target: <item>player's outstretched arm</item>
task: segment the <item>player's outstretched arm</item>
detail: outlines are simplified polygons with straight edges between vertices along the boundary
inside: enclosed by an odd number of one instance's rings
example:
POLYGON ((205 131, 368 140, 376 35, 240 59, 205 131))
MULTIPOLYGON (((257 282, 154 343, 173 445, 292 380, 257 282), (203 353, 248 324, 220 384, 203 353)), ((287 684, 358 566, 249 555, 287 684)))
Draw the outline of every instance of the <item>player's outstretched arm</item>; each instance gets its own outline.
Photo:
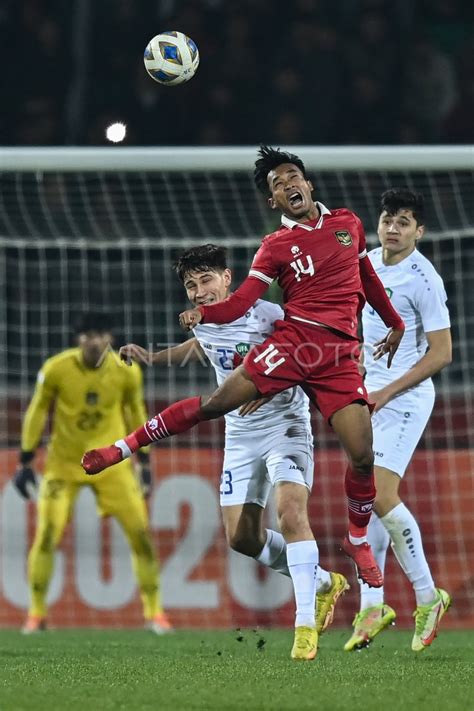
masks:
POLYGON ((203 360, 204 356, 203 352, 196 338, 191 338, 183 343, 160 351, 154 352, 136 344, 131 343, 123 346, 119 349, 119 355, 122 361, 130 365, 134 362, 144 365, 149 366, 155 365, 162 366, 176 365, 181 366, 193 361, 203 360))
POLYGON ((382 283, 375 271, 368 256, 359 260, 360 275, 367 302, 371 305, 380 316, 384 322, 386 326, 395 330, 404 330, 404 323, 398 312, 394 309, 382 283))
POLYGON ((214 304, 206 305, 202 305, 195 309, 190 309, 181 313, 179 317, 180 324, 185 330, 189 330, 193 328, 201 322, 221 324, 230 323, 243 316, 248 310, 265 292, 268 288, 270 284, 249 275, 237 290, 224 300, 214 304))
POLYGON ((35 498, 37 490, 37 480, 32 464, 35 455, 35 451, 41 439, 52 402, 54 398, 54 384, 51 372, 51 367, 46 364, 39 372, 34 393, 23 420, 21 439, 21 451, 19 457, 19 463, 13 477, 13 483, 19 494, 26 499, 35 498))
POLYGON ((420 383, 434 375, 451 362, 452 358, 452 346, 450 329, 446 328, 431 332, 426 333, 429 349, 425 355, 411 368, 400 377, 393 381, 383 388, 370 394, 371 401, 375 403, 375 412, 383 407, 395 397, 401 393, 420 384, 420 383))
POLYGON ((405 325, 399 314, 393 307, 382 283, 375 271, 367 255, 359 260, 361 280, 367 301, 377 312, 385 323, 390 329, 385 338, 375 344, 374 360, 378 360, 386 354, 388 354, 387 368, 390 368, 394 356, 397 351, 405 330, 405 325))
POLYGON ((374 360, 378 360, 386 354, 388 354, 387 368, 390 368, 396 352, 397 351, 405 330, 404 324, 403 327, 396 329, 391 329, 383 339, 374 344, 375 349, 373 354, 374 360))

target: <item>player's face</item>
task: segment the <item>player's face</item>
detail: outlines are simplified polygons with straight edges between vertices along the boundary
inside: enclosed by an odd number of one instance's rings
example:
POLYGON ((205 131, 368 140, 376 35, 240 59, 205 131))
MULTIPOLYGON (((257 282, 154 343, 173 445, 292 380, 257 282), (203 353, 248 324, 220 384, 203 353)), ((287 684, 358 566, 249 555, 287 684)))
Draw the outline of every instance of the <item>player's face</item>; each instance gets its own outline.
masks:
POLYGON ((98 367, 101 363, 104 356, 110 347, 112 342, 112 334, 108 332, 88 331, 87 332, 79 334, 78 339, 79 348, 81 349, 84 361, 89 367, 98 367))
POLYGON ((268 184, 271 195, 269 199, 269 204, 272 209, 277 209, 296 221, 304 221, 316 217, 317 211, 312 198, 312 193, 313 187, 310 181, 306 179, 299 168, 293 164, 288 163, 280 165, 269 173, 267 177, 268 184))
POLYGON ((424 229, 423 225, 418 225, 411 210, 401 209, 395 215, 389 215, 385 210, 380 216, 378 226, 378 234, 381 245, 386 252, 394 255, 407 256, 415 249, 416 241, 422 237, 424 229))
POLYGON ((184 284, 189 301, 195 306, 206 305, 219 302, 225 299, 228 294, 231 281, 231 273, 229 269, 225 269, 223 272, 210 270, 202 272, 191 271, 186 274, 184 280, 184 284))

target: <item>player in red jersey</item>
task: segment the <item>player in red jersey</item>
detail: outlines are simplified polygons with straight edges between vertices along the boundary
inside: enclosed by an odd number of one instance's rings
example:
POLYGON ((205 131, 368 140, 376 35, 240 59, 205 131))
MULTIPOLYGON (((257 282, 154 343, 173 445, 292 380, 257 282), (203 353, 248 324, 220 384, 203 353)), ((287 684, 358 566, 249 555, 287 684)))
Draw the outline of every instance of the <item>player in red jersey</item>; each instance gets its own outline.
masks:
MULTIPOLYGON (((88 474, 97 473, 129 456, 140 447, 186 430, 201 421, 219 417, 261 395, 272 395, 299 383, 325 418, 329 420, 349 458, 345 481, 349 513, 349 531, 343 542, 343 549, 354 560, 359 577, 370 586, 382 586, 383 578, 366 540, 366 534, 375 495, 371 423, 366 390, 358 369, 359 344, 357 337, 358 315, 366 299, 390 329, 386 337, 376 345, 376 358, 388 354, 389 368, 403 334, 405 325, 394 309, 367 257, 364 231, 358 216, 346 209, 330 210, 312 199, 313 188, 300 157, 262 145, 255 167, 255 183, 267 194, 270 207, 283 212, 281 228, 264 239, 246 279, 237 291, 222 302, 185 311, 180 316, 181 325, 188 330, 201 322, 228 323, 244 315, 248 309, 276 278, 284 292, 285 319, 276 323, 272 335, 248 354, 243 362, 210 397, 194 397, 175 403, 148 421, 143 427, 109 447, 86 452, 82 465, 88 474)), ((307 502, 295 499, 294 520, 307 502)))

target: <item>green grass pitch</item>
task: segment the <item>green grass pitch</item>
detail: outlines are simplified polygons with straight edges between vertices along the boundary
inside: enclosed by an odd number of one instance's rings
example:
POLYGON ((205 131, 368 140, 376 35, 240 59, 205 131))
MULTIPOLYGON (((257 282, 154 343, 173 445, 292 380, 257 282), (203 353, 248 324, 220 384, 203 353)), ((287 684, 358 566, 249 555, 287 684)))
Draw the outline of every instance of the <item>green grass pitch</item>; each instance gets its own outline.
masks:
POLYGON ((0 631, 0 711, 159 711, 196 709, 229 711, 240 710, 390 711, 467 711, 474 708, 473 678, 474 658, 474 632, 442 632, 431 648, 418 655, 410 651, 411 631, 388 630, 380 635, 368 649, 346 654, 341 648, 350 631, 337 629, 321 636, 318 656, 314 662, 293 662, 288 658, 293 636, 290 630, 249 630, 222 632, 182 631, 161 638, 145 631, 54 631, 26 637, 14 630, 0 631))

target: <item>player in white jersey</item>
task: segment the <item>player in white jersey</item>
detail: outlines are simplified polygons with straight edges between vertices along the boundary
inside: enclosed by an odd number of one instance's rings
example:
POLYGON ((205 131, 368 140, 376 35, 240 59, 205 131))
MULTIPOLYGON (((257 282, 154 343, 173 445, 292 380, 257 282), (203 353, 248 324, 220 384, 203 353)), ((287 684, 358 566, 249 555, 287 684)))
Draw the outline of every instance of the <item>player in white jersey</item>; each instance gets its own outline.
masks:
MULTIPOLYGON (((443 281, 429 260, 418 251, 417 244, 424 232, 423 197, 406 189, 391 189, 382 194, 378 233, 381 246, 370 252, 370 259, 394 306, 405 322, 405 334, 390 370, 381 366, 373 357, 372 345, 385 337, 385 327, 379 316, 367 304, 363 310, 364 364, 366 371, 366 386, 375 408, 372 420, 376 486, 377 491, 372 518, 368 530, 368 539, 380 569, 384 569, 387 548, 390 541, 398 562, 413 586, 416 600, 415 629, 412 645, 413 651, 421 651, 431 644, 436 635, 440 620, 450 603, 450 596, 444 590, 435 587, 423 549, 419 525, 399 496, 399 485, 433 409, 434 389, 431 377, 451 361, 450 321, 443 281)), ((384 589, 361 585, 361 608, 354 621, 354 633, 343 648, 348 651, 364 647, 396 618, 395 611, 384 603, 384 589)))
MULTIPOLYGON (((333 619, 335 602, 348 587, 345 577, 337 573, 330 573, 317 565, 316 580, 317 600, 315 621, 315 574, 314 555, 318 549, 308 520, 307 503, 313 481, 313 444, 308 398, 299 386, 284 391, 271 398, 259 398, 226 415, 224 462, 221 480, 220 501, 227 541, 232 548, 291 578, 294 586, 298 624, 317 628, 318 632, 323 632, 333 619), (263 513, 273 486, 281 532, 263 528, 263 513)), ((214 367, 218 384, 222 383, 254 345, 262 343, 273 330, 274 322, 284 317, 283 308, 270 302, 259 299, 244 316, 229 324, 202 324, 194 328, 194 337, 180 345, 152 354, 132 343, 119 349, 123 359, 162 365, 183 364, 206 356, 214 367)), ((224 248, 209 244, 190 249, 183 253, 176 264, 176 270, 193 305, 216 303, 228 297, 232 276, 226 262, 226 252, 224 248)))

